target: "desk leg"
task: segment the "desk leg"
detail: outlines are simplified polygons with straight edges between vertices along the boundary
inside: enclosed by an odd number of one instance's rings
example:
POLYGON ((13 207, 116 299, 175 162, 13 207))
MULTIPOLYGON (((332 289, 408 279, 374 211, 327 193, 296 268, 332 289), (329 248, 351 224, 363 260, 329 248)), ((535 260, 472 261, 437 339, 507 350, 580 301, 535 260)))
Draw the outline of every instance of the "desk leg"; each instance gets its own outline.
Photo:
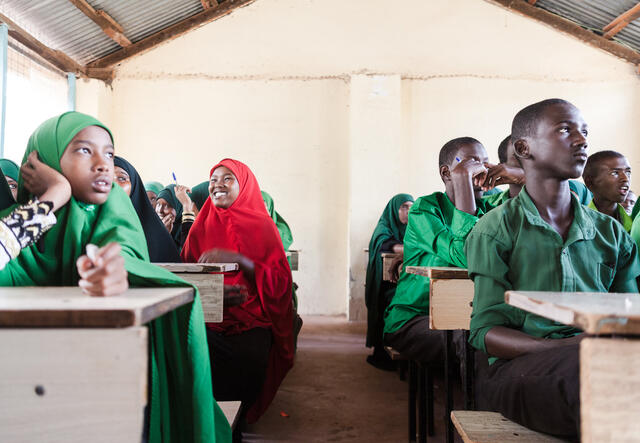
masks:
POLYGON ((450 417, 453 406, 453 372, 455 364, 455 353, 452 349, 452 342, 453 330, 445 330, 445 345, 444 350, 445 354, 444 358, 445 368, 445 391, 446 391, 444 424, 445 422, 445 437, 447 443, 453 443, 453 424, 450 417))
POLYGON ((580 344, 580 372, 581 426, 582 441, 586 443, 595 442, 629 442, 636 441, 640 435, 640 339, 586 338, 580 344))
POLYGON ((72 442, 140 442, 143 427, 144 409, 147 402, 148 333, 146 326, 116 329, 0 329, 0 422, 0 439, 3 443, 23 441, 72 442))

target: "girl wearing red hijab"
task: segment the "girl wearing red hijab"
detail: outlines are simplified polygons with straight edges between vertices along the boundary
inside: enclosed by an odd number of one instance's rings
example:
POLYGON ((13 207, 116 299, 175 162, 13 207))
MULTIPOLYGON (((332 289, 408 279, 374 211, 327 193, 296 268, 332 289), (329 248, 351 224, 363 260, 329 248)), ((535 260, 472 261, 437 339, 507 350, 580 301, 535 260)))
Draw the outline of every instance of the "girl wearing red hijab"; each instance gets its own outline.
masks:
POLYGON ((225 299, 240 288, 246 299, 236 307, 225 304, 223 322, 206 324, 211 359, 214 397, 220 401, 241 399, 249 423, 255 422, 268 407, 285 375, 292 366, 294 353, 292 323, 292 276, 276 226, 266 210, 256 178, 246 165, 236 160, 225 159, 211 169, 208 198, 199 213, 186 239, 181 255, 184 262, 238 262, 240 271, 225 275, 225 299))

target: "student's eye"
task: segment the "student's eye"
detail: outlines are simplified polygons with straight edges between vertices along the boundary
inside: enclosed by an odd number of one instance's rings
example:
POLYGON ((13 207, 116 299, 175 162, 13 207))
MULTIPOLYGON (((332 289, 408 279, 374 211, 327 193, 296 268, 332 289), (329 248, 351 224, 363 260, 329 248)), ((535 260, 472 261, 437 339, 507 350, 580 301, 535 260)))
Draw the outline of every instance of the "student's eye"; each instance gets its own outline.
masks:
POLYGON ((581 131, 583 135, 583 136, 587 137, 588 135, 588 131, 586 130, 582 130, 584 131, 581 131))
POLYGON ((12 189, 17 189, 17 185, 12 183, 13 184, 9 184, 9 188, 12 189))
POLYGON ((114 152, 108 152, 105 154, 107 158, 111 158, 110 159, 114 157, 114 152))
POLYGON ((571 129, 567 126, 563 126, 559 128, 559 132, 565 133, 569 132, 569 129, 571 129))
POLYGON ((76 150, 79 152, 83 154, 90 154, 91 152, 89 148, 85 147, 80 147, 76 150))

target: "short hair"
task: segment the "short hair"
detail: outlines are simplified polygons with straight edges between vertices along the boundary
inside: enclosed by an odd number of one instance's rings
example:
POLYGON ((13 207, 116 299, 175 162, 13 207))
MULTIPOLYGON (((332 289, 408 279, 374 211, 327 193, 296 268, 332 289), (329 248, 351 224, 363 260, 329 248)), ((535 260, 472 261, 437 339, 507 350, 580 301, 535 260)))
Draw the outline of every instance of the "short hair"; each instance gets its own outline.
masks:
POLYGON ((603 150, 605 151, 600 151, 593 154, 588 157, 585 167, 583 171, 583 177, 584 179, 597 177, 598 173, 598 169, 602 161, 614 158, 625 158, 623 154, 612 150, 603 150))
POLYGON ((499 162, 502 163, 506 163, 508 160, 508 146, 511 139, 511 135, 508 135, 499 145, 498 150, 498 154, 499 162))
POLYGON ((563 99, 554 98, 541 101, 528 106, 519 111, 513 119, 511 135, 514 143, 519 140, 533 135, 536 131, 538 123, 544 111, 550 106, 562 104, 574 105, 563 99))
POLYGON ((459 150, 463 145, 476 144, 481 144, 478 140, 472 137, 465 136, 453 139, 444 144, 441 149, 439 155, 439 166, 452 164, 459 150))

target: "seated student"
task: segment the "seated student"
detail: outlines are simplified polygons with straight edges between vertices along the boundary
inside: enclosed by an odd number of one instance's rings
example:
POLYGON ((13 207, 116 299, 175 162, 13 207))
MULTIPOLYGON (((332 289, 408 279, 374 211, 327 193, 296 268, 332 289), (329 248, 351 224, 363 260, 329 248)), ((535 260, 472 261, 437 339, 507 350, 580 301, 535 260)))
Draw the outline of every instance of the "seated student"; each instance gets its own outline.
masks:
MULTIPOLYGON (((32 153, 27 159, 22 169, 23 180, 26 190, 38 197, 23 205, 19 205, 7 215, 0 219, 0 269, 4 268, 11 260, 19 255, 22 249, 32 245, 40 239, 42 235, 56 223, 54 212, 66 204, 71 196, 71 189, 69 183, 63 175, 39 161, 36 154, 32 153)), ((15 205, 15 200, 4 177, 0 175, 0 206, 4 209, 15 205)))
POLYGON ((625 200, 622 204, 622 205, 628 215, 629 214, 631 217, 632 212, 637 200, 637 195, 631 190, 630 189, 625 200))
POLYGON ((626 158, 620 153, 613 151, 599 151, 588 157, 583 174, 583 178, 587 187, 593 193, 593 198, 588 207, 612 217, 622 224, 627 233, 631 231, 632 220, 622 205, 630 189, 631 168, 626 158))
POLYGON ((144 185, 145 187, 146 193, 152 207, 155 208, 156 204, 157 194, 165 187, 161 183, 154 181, 150 181, 152 182, 148 182, 144 185))
MULTIPOLYGON (((285 252, 288 252, 293 242, 292 232, 284 218, 275 210, 275 205, 273 199, 270 194, 265 191, 261 191, 262 197, 269 215, 276 225, 285 252)), ((293 312, 294 322, 294 344, 297 349, 297 339, 303 323, 302 319, 298 314, 298 301, 296 291, 298 287, 294 281, 292 284, 292 294, 294 313, 293 312)), ((287 257, 289 264, 291 264, 291 258, 287 257)), ((194 198, 194 193, 192 193, 190 197, 194 198)))
POLYGON ((148 248, 150 259, 152 263, 166 263, 170 262, 177 263, 181 262, 178 250, 170 235, 152 207, 139 175, 134 167, 127 161, 121 157, 115 156, 114 161, 115 171, 114 180, 125 192, 129 197, 141 223, 146 240, 148 248))
POLYGON ((583 207, 569 190, 568 179, 579 177, 587 159, 587 126, 577 108, 564 100, 550 99, 526 107, 515 116, 511 130, 515 151, 523 166, 527 184, 519 194, 480 219, 468 237, 465 248, 469 273, 475 285, 470 337, 471 345, 491 356, 489 368, 477 378, 479 408, 501 412, 505 417, 538 431, 565 436, 576 436, 579 432, 579 378, 578 344, 582 337, 579 329, 552 321, 508 305, 503 301, 506 290, 553 291, 638 292, 636 278, 640 273, 637 247, 618 222, 607 216, 583 207))
MULTIPOLYGON (((45 286, 78 285, 89 296, 108 296, 122 294, 130 286, 188 286, 185 282, 173 274, 149 263, 148 251, 141 225, 127 196, 118 186, 113 187, 113 139, 108 129, 94 118, 77 112, 68 112, 43 122, 29 139, 23 162, 33 161, 35 151, 42 162, 63 174, 70 184, 72 196, 56 213, 57 222, 38 242, 26 248, 0 272, 0 286, 45 286), (100 247, 93 260, 84 254, 88 243, 100 247)), ((149 442, 194 441, 230 441, 230 427, 211 395, 209 374, 210 368, 201 304, 196 292, 195 300, 150 323, 150 403, 148 437, 149 442)), ((19 180, 18 202, 23 203, 29 198, 24 185, 29 179, 23 171, 23 179, 19 180)), ((0 215, 6 216, 14 207, 8 207, 0 215)))
POLYGON ((385 311, 394 296, 397 284, 383 280, 383 260, 381 256, 382 252, 391 252, 402 254, 404 250, 403 242, 408 219, 409 211, 414 202, 414 198, 408 194, 396 194, 387 204, 382 213, 372 235, 369 245, 369 259, 366 273, 365 300, 368 312, 367 319, 367 327, 366 346, 374 348, 372 355, 367 356, 368 363, 380 369, 391 370, 395 369, 395 364, 384 349, 383 336, 385 311))
POLYGON ((198 211, 196 206, 189 197, 187 193, 191 190, 183 185, 179 185, 171 184, 160 191, 157 198, 155 210, 168 231, 172 236, 177 247, 180 249, 186 240, 190 228, 194 221, 198 211))
POLYGON ((239 263, 241 271, 225 275, 225 290, 240 287, 248 294, 246 301, 238 306, 224 308, 223 323, 210 323, 206 324, 212 365, 213 391, 217 400, 241 400, 249 422, 255 422, 268 407, 285 375, 293 365, 293 311, 291 292, 292 281, 291 273, 276 226, 266 211, 255 176, 247 166, 237 160, 225 159, 212 168, 209 190, 210 194, 190 231, 181 254, 184 262, 224 262, 239 263))
MULTIPOLYGON (((442 148, 439 155, 439 172, 445 186, 445 192, 438 192, 418 198, 410 211, 404 241, 404 266, 446 266, 467 267, 463 247, 467 236, 479 218, 490 208, 482 197, 483 190, 480 185, 484 182, 487 170, 484 165, 488 160, 484 145, 469 136, 448 141, 442 148)), ((384 339, 386 343, 409 358, 427 362, 441 360, 443 356, 443 331, 430 330, 428 313, 429 299, 429 281, 426 277, 401 272, 395 295, 385 313, 384 339)))
POLYGON ((207 181, 200 183, 196 185, 191 188, 190 197, 195 204, 198 209, 201 209, 205 202, 209 197, 209 193, 208 189, 209 185, 208 179, 207 181))
POLYGON ((13 196, 15 202, 17 198, 18 188, 18 183, 19 167, 14 162, 8 159, 0 159, 0 167, 13 196))

